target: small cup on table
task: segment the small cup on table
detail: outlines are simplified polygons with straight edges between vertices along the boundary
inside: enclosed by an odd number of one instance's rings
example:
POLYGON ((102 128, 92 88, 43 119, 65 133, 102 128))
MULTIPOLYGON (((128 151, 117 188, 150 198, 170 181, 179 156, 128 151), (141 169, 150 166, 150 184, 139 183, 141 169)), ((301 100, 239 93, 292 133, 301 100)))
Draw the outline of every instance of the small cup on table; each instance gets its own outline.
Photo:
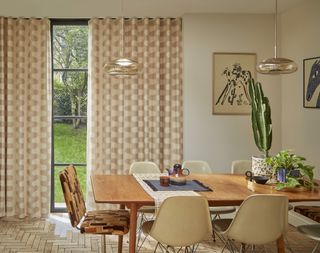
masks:
POLYGON ((162 175, 164 176, 160 176, 160 186, 167 187, 169 186, 170 181, 170 177, 168 176, 162 175))

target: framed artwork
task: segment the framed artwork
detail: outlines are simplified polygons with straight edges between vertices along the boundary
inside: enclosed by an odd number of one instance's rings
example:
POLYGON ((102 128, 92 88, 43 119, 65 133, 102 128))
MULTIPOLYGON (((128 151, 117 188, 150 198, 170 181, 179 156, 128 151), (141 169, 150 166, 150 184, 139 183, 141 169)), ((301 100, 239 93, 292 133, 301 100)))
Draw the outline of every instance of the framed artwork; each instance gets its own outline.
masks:
POLYGON ((304 79, 303 88, 303 106, 306 108, 316 108, 320 109, 320 57, 315 57, 313 58, 304 59, 303 62, 303 81, 304 79))
POLYGON ((236 115, 245 115, 251 113, 251 109, 249 93, 249 84, 248 82, 251 77, 256 78, 256 72, 255 68, 256 64, 256 53, 213 53, 213 97, 212 110, 213 114, 236 115))

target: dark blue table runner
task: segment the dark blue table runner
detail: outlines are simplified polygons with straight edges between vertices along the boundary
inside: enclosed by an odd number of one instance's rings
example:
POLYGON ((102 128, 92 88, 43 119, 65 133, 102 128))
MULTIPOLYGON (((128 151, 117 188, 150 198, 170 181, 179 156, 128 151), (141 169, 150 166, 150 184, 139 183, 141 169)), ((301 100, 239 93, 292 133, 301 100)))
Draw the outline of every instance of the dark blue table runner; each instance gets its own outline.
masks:
POLYGON ((188 180, 185 185, 173 185, 171 184, 167 187, 161 186, 160 184, 160 180, 142 180, 154 191, 193 191, 197 192, 206 191, 214 191, 209 187, 204 185, 200 182, 197 180, 192 180, 190 181, 188 180))

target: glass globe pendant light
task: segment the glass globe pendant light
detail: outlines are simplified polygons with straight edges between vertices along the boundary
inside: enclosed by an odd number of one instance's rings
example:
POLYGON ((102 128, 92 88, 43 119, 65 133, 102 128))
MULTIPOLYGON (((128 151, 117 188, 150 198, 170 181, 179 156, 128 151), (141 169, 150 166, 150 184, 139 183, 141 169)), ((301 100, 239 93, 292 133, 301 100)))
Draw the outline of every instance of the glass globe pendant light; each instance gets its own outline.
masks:
POLYGON ((275 39, 274 54, 274 58, 269 58, 259 63, 256 67, 257 71, 262 74, 287 74, 295 72, 298 68, 296 63, 293 61, 289 59, 285 58, 278 58, 277 55, 277 0, 275 0, 275 39))
POLYGON ((137 75, 139 71, 139 66, 137 62, 131 59, 123 57, 124 45, 124 22, 125 20, 123 16, 123 0, 121 2, 121 10, 122 14, 121 23, 122 28, 121 31, 121 46, 120 57, 104 65, 105 70, 109 75, 122 77, 129 76, 137 75))
POLYGON ((118 58, 105 65, 105 68, 108 74, 114 76, 128 76, 137 75, 139 71, 138 64, 136 61, 126 58, 118 58))

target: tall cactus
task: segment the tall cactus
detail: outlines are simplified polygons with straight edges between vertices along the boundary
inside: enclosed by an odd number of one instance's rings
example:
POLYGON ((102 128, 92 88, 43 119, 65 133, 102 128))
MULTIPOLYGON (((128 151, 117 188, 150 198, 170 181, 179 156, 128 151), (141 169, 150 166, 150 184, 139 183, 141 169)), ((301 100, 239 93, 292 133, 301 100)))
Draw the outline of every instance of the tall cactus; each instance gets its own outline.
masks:
POLYGON ((261 152, 265 152, 264 153, 267 158, 271 147, 272 141, 272 131, 271 110, 268 98, 264 96, 263 90, 260 82, 255 83, 254 79, 249 79, 249 92, 251 100, 252 111, 251 115, 252 125, 253 132, 256 145, 261 152))

